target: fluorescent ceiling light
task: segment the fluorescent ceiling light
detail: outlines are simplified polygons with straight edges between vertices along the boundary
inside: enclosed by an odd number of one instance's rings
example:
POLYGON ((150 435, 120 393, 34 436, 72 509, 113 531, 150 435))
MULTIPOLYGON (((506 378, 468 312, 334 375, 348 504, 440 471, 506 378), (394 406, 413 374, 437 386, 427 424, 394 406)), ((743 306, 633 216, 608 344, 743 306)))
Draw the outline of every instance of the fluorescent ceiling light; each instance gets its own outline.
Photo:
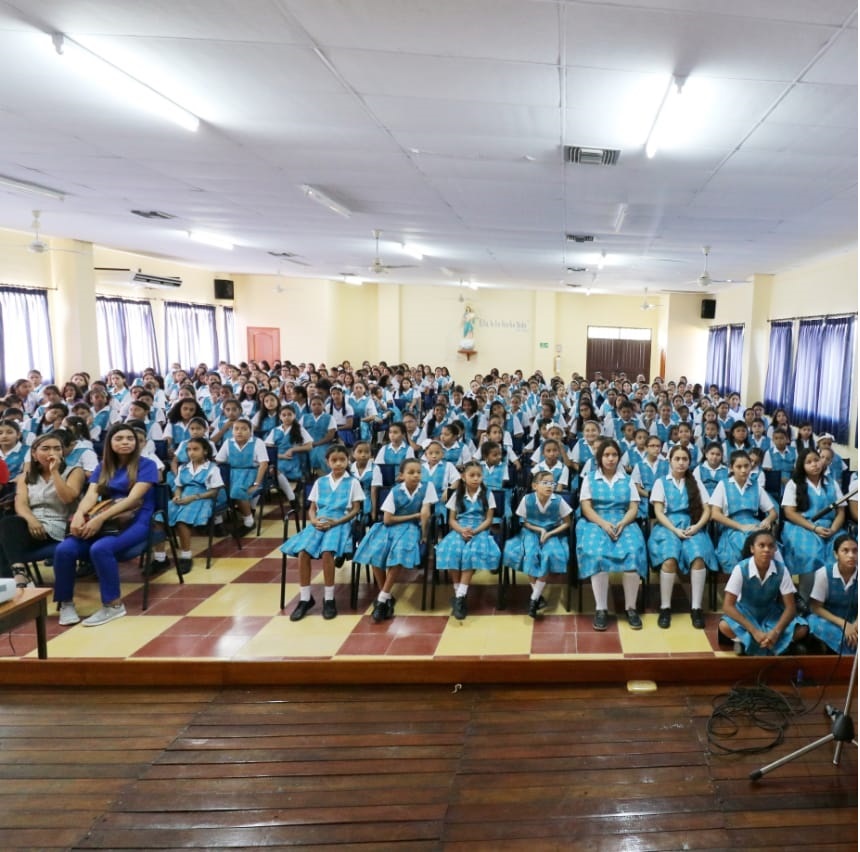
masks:
POLYGON ((604 251, 602 251, 597 263, 597 270, 602 271, 605 265, 606 255, 605 249, 604 251))
POLYGON ((646 155, 649 159, 654 157, 659 149, 665 145, 667 141, 671 141, 673 135, 683 117, 681 113, 681 95, 686 79, 682 76, 673 76, 668 85, 645 143, 645 149, 646 155))
POLYGON ((424 255, 422 249, 417 245, 409 243, 402 243, 401 249, 403 253, 419 261, 423 259, 424 255))
POLYGON ((344 274, 340 277, 343 282, 352 286, 362 286, 365 282, 362 278, 352 274, 344 274))
POLYGON ((66 198, 63 192, 44 186, 4 176, 0 176, 0 189, 7 189, 43 196, 62 201, 66 198))
POLYGON ((193 230, 187 232, 190 239, 199 243, 227 250, 232 250, 234 246, 233 242, 227 237, 207 231, 193 230))
POLYGON ((619 205, 613 227, 615 233, 619 233, 623 226, 628 210, 628 206, 625 202, 619 205))
POLYGON ((348 218, 351 216, 351 211, 344 205, 330 197, 315 187, 308 185, 301 185, 300 188, 306 196, 322 206, 339 215, 348 218))
POLYGON ((56 53, 61 56, 64 63, 72 66, 91 81, 106 88, 119 99, 173 122, 186 129, 193 132, 197 130, 200 122, 199 118, 145 83, 129 74, 117 66, 62 33, 54 33, 52 38, 56 53))

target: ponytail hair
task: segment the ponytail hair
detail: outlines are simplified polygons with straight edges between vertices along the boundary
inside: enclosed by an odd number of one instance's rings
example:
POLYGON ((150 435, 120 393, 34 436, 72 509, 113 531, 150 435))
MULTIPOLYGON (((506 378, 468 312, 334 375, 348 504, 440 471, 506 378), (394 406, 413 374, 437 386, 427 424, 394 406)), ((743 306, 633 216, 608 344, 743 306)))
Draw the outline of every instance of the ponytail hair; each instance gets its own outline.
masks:
MULTIPOLYGON (((684 474, 684 479, 685 487, 688 499, 689 511, 692 523, 696 523, 701 519, 704 509, 702 502, 698 484, 692 473, 690 464, 684 474)), ((688 463, 692 463, 691 452, 681 445, 675 445, 669 453, 669 461, 679 452, 682 452, 688 456, 688 463)))
MULTIPOLYGON (((465 504, 466 490, 465 477, 461 476, 457 483, 455 495, 456 499, 457 513, 459 514, 465 511, 465 504)), ((483 513, 486 514, 489 504, 486 487, 482 482, 479 488, 479 497, 481 504, 483 513)), ((463 474, 473 468, 477 468, 483 472, 480 463, 471 459, 463 468, 463 474)))
POLYGON ((804 467, 806 458, 811 454, 819 455, 816 449, 809 448, 798 450, 798 455, 791 478, 796 487, 796 508, 798 512, 802 513, 808 510, 810 505, 810 500, 808 492, 808 484, 804 467))

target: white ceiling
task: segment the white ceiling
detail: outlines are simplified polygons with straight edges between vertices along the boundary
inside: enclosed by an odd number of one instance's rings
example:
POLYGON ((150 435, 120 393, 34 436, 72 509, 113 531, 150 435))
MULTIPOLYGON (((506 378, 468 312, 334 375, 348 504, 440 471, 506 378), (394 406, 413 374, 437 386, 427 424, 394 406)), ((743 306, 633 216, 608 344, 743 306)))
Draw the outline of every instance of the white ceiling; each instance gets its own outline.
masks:
POLYGON ((388 280, 423 284, 473 282, 556 289, 564 281, 611 292, 667 288, 696 290, 704 243, 711 245, 710 270, 714 277, 742 280, 857 245, 857 6, 852 0, 569 0, 117 0, 0 0, 0 174, 57 188, 68 195, 63 203, 0 188, 0 227, 25 230, 38 206, 44 232, 238 273, 277 273, 280 264, 268 251, 295 252, 307 266, 281 262, 283 274, 333 277, 344 271, 366 276, 374 254, 372 229, 382 229, 382 261, 417 266, 388 273, 388 280), (141 112, 74 76, 50 44, 53 31, 63 31, 200 116, 203 123, 195 134, 141 112), (684 131, 653 159, 645 158, 644 142, 672 74, 686 75, 684 131), (616 167, 563 165, 564 144, 621 148, 616 167), (191 243, 185 232, 193 227, 227 235, 237 244, 232 252, 191 243), (347 220, 305 198, 303 183, 320 188, 353 211, 347 220), (169 222, 142 220, 131 209, 161 210, 177 217, 169 222), (565 243, 565 231, 594 234, 592 247, 565 243), (412 261, 398 250, 404 240, 423 247, 423 261, 412 261), (605 268, 592 280, 601 251, 608 253, 605 268), (619 233, 614 228, 621 204, 628 208, 619 233))

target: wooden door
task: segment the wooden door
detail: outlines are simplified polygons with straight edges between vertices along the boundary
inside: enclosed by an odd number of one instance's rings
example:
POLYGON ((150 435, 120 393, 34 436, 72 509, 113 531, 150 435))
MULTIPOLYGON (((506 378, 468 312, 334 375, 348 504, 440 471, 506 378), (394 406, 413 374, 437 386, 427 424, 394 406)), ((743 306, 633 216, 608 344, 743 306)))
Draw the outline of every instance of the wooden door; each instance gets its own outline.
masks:
POLYGON ((650 379, 651 340, 644 340, 591 338, 587 340, 586 376, 590 378, 598 371, 609 381, 613 372, 624 371, 631 383, 639 373, 650 379))
POLYGON ((247 347, 248 359, 259 362, 265 360, 271 365, 274 361, 280 359, 280 329, 265 327, 247 327, 247 347))

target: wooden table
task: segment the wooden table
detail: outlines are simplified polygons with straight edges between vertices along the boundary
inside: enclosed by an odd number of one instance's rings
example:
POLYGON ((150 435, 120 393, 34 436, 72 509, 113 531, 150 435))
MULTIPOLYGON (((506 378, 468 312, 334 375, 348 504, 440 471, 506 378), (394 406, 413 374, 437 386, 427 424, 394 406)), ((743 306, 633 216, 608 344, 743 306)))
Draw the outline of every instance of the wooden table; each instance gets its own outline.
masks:
POLYGON ((52 593, 52 589, 36 588, 20 589, 13 599, 0 605, 0 634, 10 631, 31 619, 36 620, 38 658, 47 659, 47 637, 46 633, 47 599, 52 593))

